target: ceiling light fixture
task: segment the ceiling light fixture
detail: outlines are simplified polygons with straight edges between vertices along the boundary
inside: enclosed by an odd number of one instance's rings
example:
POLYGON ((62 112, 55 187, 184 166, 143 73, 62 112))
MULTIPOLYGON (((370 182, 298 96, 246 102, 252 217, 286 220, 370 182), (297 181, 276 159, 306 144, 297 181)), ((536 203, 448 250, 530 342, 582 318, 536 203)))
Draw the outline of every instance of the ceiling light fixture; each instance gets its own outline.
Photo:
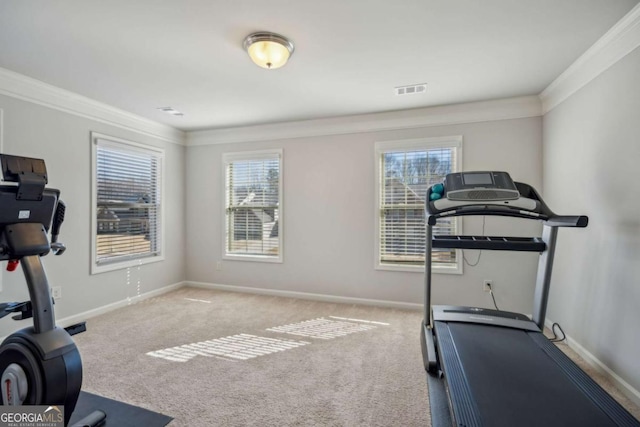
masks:
POLYGON ((270 69, 279 68, 286 64, 294 50, 294 46, 292 42, 283 36, 274 33, 262 31, 250 34, 244 39, 243 46, 255 64, 263 68, 270 69))

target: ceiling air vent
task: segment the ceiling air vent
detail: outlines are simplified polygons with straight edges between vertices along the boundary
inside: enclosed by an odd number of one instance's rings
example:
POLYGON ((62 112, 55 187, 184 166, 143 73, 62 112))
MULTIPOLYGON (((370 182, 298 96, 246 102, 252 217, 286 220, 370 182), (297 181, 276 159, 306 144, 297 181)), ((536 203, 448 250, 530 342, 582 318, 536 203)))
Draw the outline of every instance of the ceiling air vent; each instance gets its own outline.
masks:
POLYGON ((395 90, 396 95, 405 95, 422 94, 426 92, 426 88, 427 84, 423 83, 424 84, 418 84, 406 86, 396 87, 395 90))
POLYGON ((178 111, 171 107, 159 107, 157 109, 171 115, 176 116, 183 116, 184 114, 178 111))

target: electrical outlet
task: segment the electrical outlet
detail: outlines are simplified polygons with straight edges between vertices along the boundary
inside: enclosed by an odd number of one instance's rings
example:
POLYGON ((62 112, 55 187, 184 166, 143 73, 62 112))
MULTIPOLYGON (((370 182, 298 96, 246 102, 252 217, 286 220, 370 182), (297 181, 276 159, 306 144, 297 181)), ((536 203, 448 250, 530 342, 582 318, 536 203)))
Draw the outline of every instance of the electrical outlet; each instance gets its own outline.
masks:
POLYGON ((221 261, 217 261, 216 263, 216 267, 215 267, 218 271, 222 270, 222 265, 221 261))
POLYGON ((483 289, 485 292, 489 292, 493 289, 493 285, 492 280, 484 280, 483 283, 483 289))
POLYGON ((54 300, 62 299, 61 298, 62 296, 61 291, 61 287, 59 286, 55 286, 57 287, 52 287, 52 296, 54 300))

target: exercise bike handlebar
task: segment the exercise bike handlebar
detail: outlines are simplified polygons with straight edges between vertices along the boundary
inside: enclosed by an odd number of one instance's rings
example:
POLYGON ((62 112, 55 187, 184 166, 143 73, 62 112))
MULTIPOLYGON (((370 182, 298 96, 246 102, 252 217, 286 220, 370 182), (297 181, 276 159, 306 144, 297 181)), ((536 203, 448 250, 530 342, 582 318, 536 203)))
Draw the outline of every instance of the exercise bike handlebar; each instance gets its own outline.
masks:
POLYGON ((65 203, 61 200, 58 201, 52 223, 51 232, 51 243, 55 243, 58 241, 58 237, 62 223, 64 222, 66 207, 65 203))
POLYGON ((62 255, 66 249, 66 246, 62 243, 58 241, 58 237, 62 223, 64 222, 66 207, 65 203, 61 200, 58 200, 55 213, 53 218, 51 230, 51 248, 55 256, 56 255, 62 255))

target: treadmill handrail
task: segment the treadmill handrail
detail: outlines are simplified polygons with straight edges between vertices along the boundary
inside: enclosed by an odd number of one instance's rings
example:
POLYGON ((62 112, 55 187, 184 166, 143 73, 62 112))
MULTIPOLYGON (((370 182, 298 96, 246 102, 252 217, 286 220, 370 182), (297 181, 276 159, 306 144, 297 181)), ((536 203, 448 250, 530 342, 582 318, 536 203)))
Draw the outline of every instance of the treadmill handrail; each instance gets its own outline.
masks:
POLYGON ((560 227, 576 227, 583 228, 587 227, 588 223, 588 217, 583 215, 578 216, 555 216, 550 218, 546 221, 547 225, 551 226, 560 227))
POLYGON ((493 250, 516 251, 542 252, 546 250, 546 245, 542 239, 537 237, 521 237, 499 236, 479 236, 457 235, 434 235, 432 238, 432 248, 445 249, 458 249, 493 250))
POLYGON ((458 202, 444 208, 438 208, 435 204, 443 204, 438 200, 431 201, 432 186, 428 191, 425 205, 427 224, 434 226, 439 218, 465 216, 504 216, 540 220, 550 226, 561 227, 578 227, 583 228, 588 225, 588 217, 583 215, 568 216, 555 214, 546 204, 536 190, 531 186, 525 183, 515 182, 517 188, 521 195, 519 199, 511 201, 458 202), (524 207, 524 205, 532 207, 524 207))
POLYGON ((549 217, 544 215, 539 215, 519 209, 502 206, 488 205, 465 205, 452 210, 427 215, 427 221, 429 225, 435 225, 438 219, 450 217, 469 216, 502 216, 513 217, 536 220, 540 220, 551 226, 562 227, 572 227, 585 228, 588 224, 588 217, 583 215, 574 216, 560 215, 554 215, 549 217))

